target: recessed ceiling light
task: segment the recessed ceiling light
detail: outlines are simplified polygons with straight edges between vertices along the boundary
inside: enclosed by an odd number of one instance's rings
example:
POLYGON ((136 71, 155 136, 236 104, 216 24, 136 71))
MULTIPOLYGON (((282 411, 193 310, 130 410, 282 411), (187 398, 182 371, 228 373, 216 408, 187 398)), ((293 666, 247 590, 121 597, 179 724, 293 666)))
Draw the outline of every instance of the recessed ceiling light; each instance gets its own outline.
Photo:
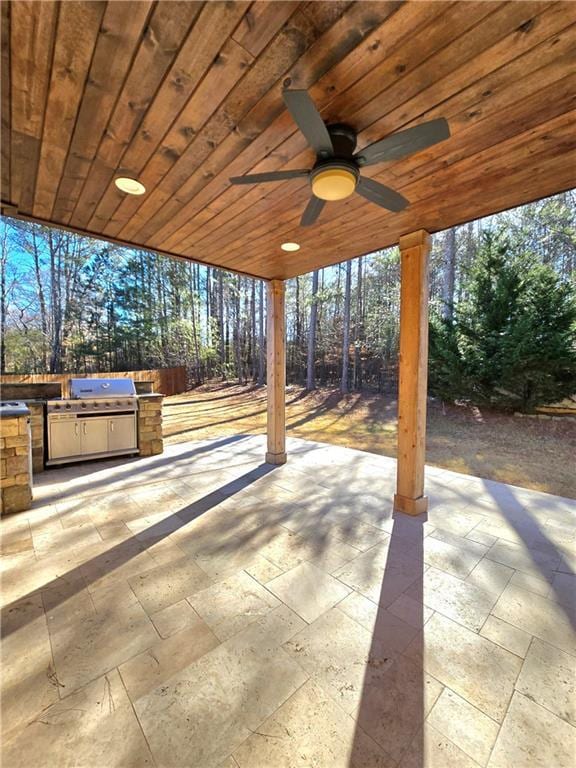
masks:
POLYGON ((292 242, 288 242, 281 244, 281 249, 287 252, 292 252, 297 251, 300 249, 300 245, 298 243, 292 242))
POLYGON ((115 186, 121 191, 133 195, 141 195, 145 194, 146 190, 143 184, 134 179, 126 177, 120 177, 115 179, 115 186))

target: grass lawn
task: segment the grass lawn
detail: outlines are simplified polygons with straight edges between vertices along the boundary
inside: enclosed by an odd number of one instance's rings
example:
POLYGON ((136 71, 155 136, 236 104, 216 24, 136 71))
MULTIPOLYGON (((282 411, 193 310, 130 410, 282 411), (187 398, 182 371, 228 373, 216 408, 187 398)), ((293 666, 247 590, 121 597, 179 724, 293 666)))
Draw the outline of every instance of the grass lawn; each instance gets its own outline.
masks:
MULTIPOLYGON (((464 407, 451 406, 444 408, 440 403, 430 401, 428 411, 427 463, 460 472, 569 497, 576 498, 576 474, 573 469, 576 452, 576 426, 573 419, 527 419, 464 407)), ((291 386, 287 390, 287 427, 289 435, 351 447, 392 457, 396 455, 397 409, 395 400, 386 395, 352 394, 342 397, 338 391, 323 389, 307 394, 301 387, 291 386)), ((266 427, 266 389, 240 385, 207 385, 189 392, 166 398, 164 410, 164 433, 168 443, 240 433, 262 433, 266 427)))

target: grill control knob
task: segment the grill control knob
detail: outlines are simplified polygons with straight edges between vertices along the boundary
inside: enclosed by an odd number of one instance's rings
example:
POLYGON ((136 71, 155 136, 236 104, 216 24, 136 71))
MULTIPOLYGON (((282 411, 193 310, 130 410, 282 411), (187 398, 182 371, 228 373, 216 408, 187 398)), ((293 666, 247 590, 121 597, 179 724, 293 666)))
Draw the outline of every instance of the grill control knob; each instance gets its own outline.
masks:
POLYGON ((54 407, 55 410, 60 410, 61 406, 59 404, 55 404, 54 407))
POLYGON ((84 401, 81 405, 82 408, 86 408, 87 406, 85 402, 84 401))
POLYGON ((65 406, 66 409, 70 410, 71 408, 71 404, 69 403, 68 402, 65 406))

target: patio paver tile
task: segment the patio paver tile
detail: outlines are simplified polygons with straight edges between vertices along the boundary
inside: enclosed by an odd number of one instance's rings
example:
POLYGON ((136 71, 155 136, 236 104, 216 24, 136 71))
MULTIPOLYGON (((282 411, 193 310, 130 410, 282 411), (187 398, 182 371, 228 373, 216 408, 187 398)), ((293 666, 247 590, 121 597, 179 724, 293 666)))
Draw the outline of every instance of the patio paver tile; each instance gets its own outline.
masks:
MULTIPOLYGON (((390 609, 406 596, 402 596, 387 610, 354 591, 338 604, 338 608, 348 616, 356 621, 391 650, 400 651, 404 650, 422 627, 422 617, 418 627, 414 626, 416 622, 415 611, 410 617, 413 623, 408 623, 390 609)), ((425 607, 423 610, 428 611, 425 607)))
POLYGON ((256 555, 244 568, 245 571, 260 583, 264 585, 281 574, 283 570, 260 555, 256 555))
POLYGON ((404 547, 396 536, 392 547, 389 540, 375 546, 358 556, 351 562, 332 572, 340 581, 356 590, 368 598, 385 606, 390 605, 400 595, 416 582, 421 581, 424 566, 417 556, 410 556, 409 549, 404 547), (394 553, 390 557, 390 549, 394 553))
POLYGON ((550 599, 560 604, 565 612, 570 618, 575 626, 576 624, 576 574, 556 573, 553 576, 552 583, 546 596, 550 599))
POLYGON ((507 585, 514 573, 513 569, 507 566, 497 562, 483 558, 473 570, 466 579, 467 582, 495 595, 499 596, 507 585))
POLYGON ((197 591, 206 588, 213 581, 190 557, 184 557, 179 560, 134 575, 128 581, 147 613, 150 614, 175 603, 197 591))
POLYGON ((187 598, 189 603, 208 625, 220 640, 225 640, 243 629, 248 625, 279 605, 279 600, 243 570, 228 578, 196 592, 187 598))
POLYGON ((399 764, 399 768, 421 768, 425 766, 429 768, 478 768, 478 764, 452 742, 432 726, 426 723, 423 733, 417 736, 399 764))
POLYGON ((474 542, 483 544, 486 546, 491 547, 499 539, 496 536, 482 532, 475 527, 465 537, 469 539, 474 542))
POLYGON ((318 685, 309 680, 271 716, 260 725, 257 733, 253 734, 233 753, 240 768, 308 768, 312 766, 338 768, 390 768, 395 764, 379 746, 362 731, 358 730, 355 721, 335 704, 318 685))
POLYGON ((490 614, 481 630, 480 634, 500 646, 522 658, 525 658, 529 646, 532 639, 531 635, 504 621, 490 614))
POLYGON ((352 591, 336 579, 309 562, 304 562, 267 583, 267 588, 306 621, 310 624, 323 613, 347 596, 352 591))
POLYGON ((394 652, 387 643, 376 638, 338 608, 334 608, 293 637, 284 647, 317 683, 346 711, 357 719, 362 729, 378 742, 395 761, 399 759, 440 693, 442 686, 423 672, 418 665, 394 652))
MULTIPOLYGON (((435 678, 497 722, 502 722, 522 663, 521 659, 470 630, 435 612, 425 626, 424 645, 424 669, 435 678), (495 669, 497 669, 497 684, 495 678, 495 669)), ((422 641, 417 637, 406 650, 406 655, 417 663, 422 656, 422 641)))
POLYGON ((388 608, 389 612, 395 615, 415 628, 420 629, 428 620, 432 616, 434 611, 426 606, 420 600, 416 600, 405 594, 401 594, 388 608))
POLYGON ((524 572, 538 578, 549 575, 554 571, 558 563, 558 554, 554 551, 544 551, 533 548, 528 548, 525 544, 521 545, 515 544, 499 539, 490 549, 486 555, 487 558, 524 572))
MULTIPOLYGON (((454 546, 444 540, 437 537, 439 531, 435 530, 430 536, 425 537, 424 542, 424 562, 433 567, 457 577, 464 578, 469 574, 481 559, 484 553, 479 553, 471 551, 465 548, 454 546)), ((482 547, 470 542, 472 547, 482 547)))
POLYGON ((199 621, 199 617, 190 604, 184 599, 150 615, 150 617, 161 637, 165 639, 185 628, 195 625, 199 621))
POLYGON ((134 702, 137 713, 157 763, 163 766, 197 765, 207 768, 217 765, 230 755, 251 733, 306 681, 308 675, 277 644, 278 623, 269 615, 255 628, 255 623, 195 661, 134 702))
MULTIPOLYGON (((367 662, 371 651, 372 641, 372 634, 338 608, 333 608, 294 636, 282 647, 301 665, 304 670, 332 696, 339 705, 349 713, 353 711, 360 702, 367 662)), ((382 643, 375 641, 374 658, 378 657, 380 666, 393 663, 387 656, 382 643)))
POLYGON ((576 726, 576 657, 573 656, 535 638, 530 647, 516 685, 516 689, 533 701, 551 711, 559 717, 576 726))
POLYGON ((3 621, 2 658, 2 728, 5 735, 16 728, 25 726, 36 715, 59 698, 58 684, 54 676, 50 643, 41 595, 38 593, 16 603, 12 613, 3 621), (24 625, 18 626, 21 621, 24 625))
POLYGON ((498 724, 448 688, 445 688, 428 716, 427 723, 435 728, 480 765, 485 766, 488 760, 499 730, 498 724))
POLYGON ((550 581, 542 576, 540 577, 526 573, 522 571, 515 571, 510 581, 511 584, 522 588, 530 592, 546 597, 549 595, 550 589, 550 581))
POLYGON ((101 676, 154 643, 158 636, 147 614, 138 602, 131 602, 121 599, 117 602, 111 597, 107 609, 100 613, 95 612, 88 597, 80 593, 73 598, 62 603, 47 611, 47 619, 56 671, 59 682, 67 693, 101 676))
POLYGON ((117 670, 113 670, 44 710, 24 728, 7 740, 3 747, 3 759, 6 766, 33 766, 37 768, 71 767, 80 768, 92 768, 105 765, 111 768, 153 768, 154 762, 117 670))
POLYGON ((135 656, 119 666, 119 671, 130 698, 134 701, 148 693, 219 645, 220 641, 199 617, 194 624, 173 634, 168 639, 158 640, 142 653, 135 656))
POLYGON ((576 729, 541 706, 519 693, 515 692, 488 764, 488 768, 510 768, 510 766, 533 766, 537 768, 541 766, 560 768, 573 768, 576 751, 576 729))
POLYGON ((495 595, 437 569, 431 567, 423 576, 424 584, 415 583, 406 591, 407 595, 417 601, 423 601, 424 605, 454 620, 475 631, 479 631, 484 623, 497 599, 495 595))
MULTIPOLYGON (((461 537, 467 537, 471 542, 475 541, 469 535, 482 520, 484 520, 483 516, 474 512, 470 508, 464 512, 457 512, 452 509, 439 507, 432 510, 429 516, 430 522, 435 525, 440 532, 451 533, 461 537)), ((486 544, 481 541, 476 543, 486 544)))
POLYGON ((555 602, 509 583, 492 610, 493 615, 544 641, 553 645, 568 653, 576 656, 576 639, 564 612, 555 602))

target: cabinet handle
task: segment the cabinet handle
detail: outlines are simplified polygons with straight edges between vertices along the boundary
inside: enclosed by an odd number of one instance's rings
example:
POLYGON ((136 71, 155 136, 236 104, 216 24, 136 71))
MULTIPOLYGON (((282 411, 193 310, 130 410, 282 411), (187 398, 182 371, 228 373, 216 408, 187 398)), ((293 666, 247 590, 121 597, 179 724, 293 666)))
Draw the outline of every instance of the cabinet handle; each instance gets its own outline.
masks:
POLYGON ((87 433, 87 425, 84 421, 83 426, 83 434, 86 435, 87 433))
POLYGON ((78 435, 79 434, 78 427, 79 426, 78 423, 75 423, 74 428, 75 426, 75 435, 78 435))
POLYGON ((113 433, 114 429, 114 422, 112 419, 110 422, 110 429, 113 433))

